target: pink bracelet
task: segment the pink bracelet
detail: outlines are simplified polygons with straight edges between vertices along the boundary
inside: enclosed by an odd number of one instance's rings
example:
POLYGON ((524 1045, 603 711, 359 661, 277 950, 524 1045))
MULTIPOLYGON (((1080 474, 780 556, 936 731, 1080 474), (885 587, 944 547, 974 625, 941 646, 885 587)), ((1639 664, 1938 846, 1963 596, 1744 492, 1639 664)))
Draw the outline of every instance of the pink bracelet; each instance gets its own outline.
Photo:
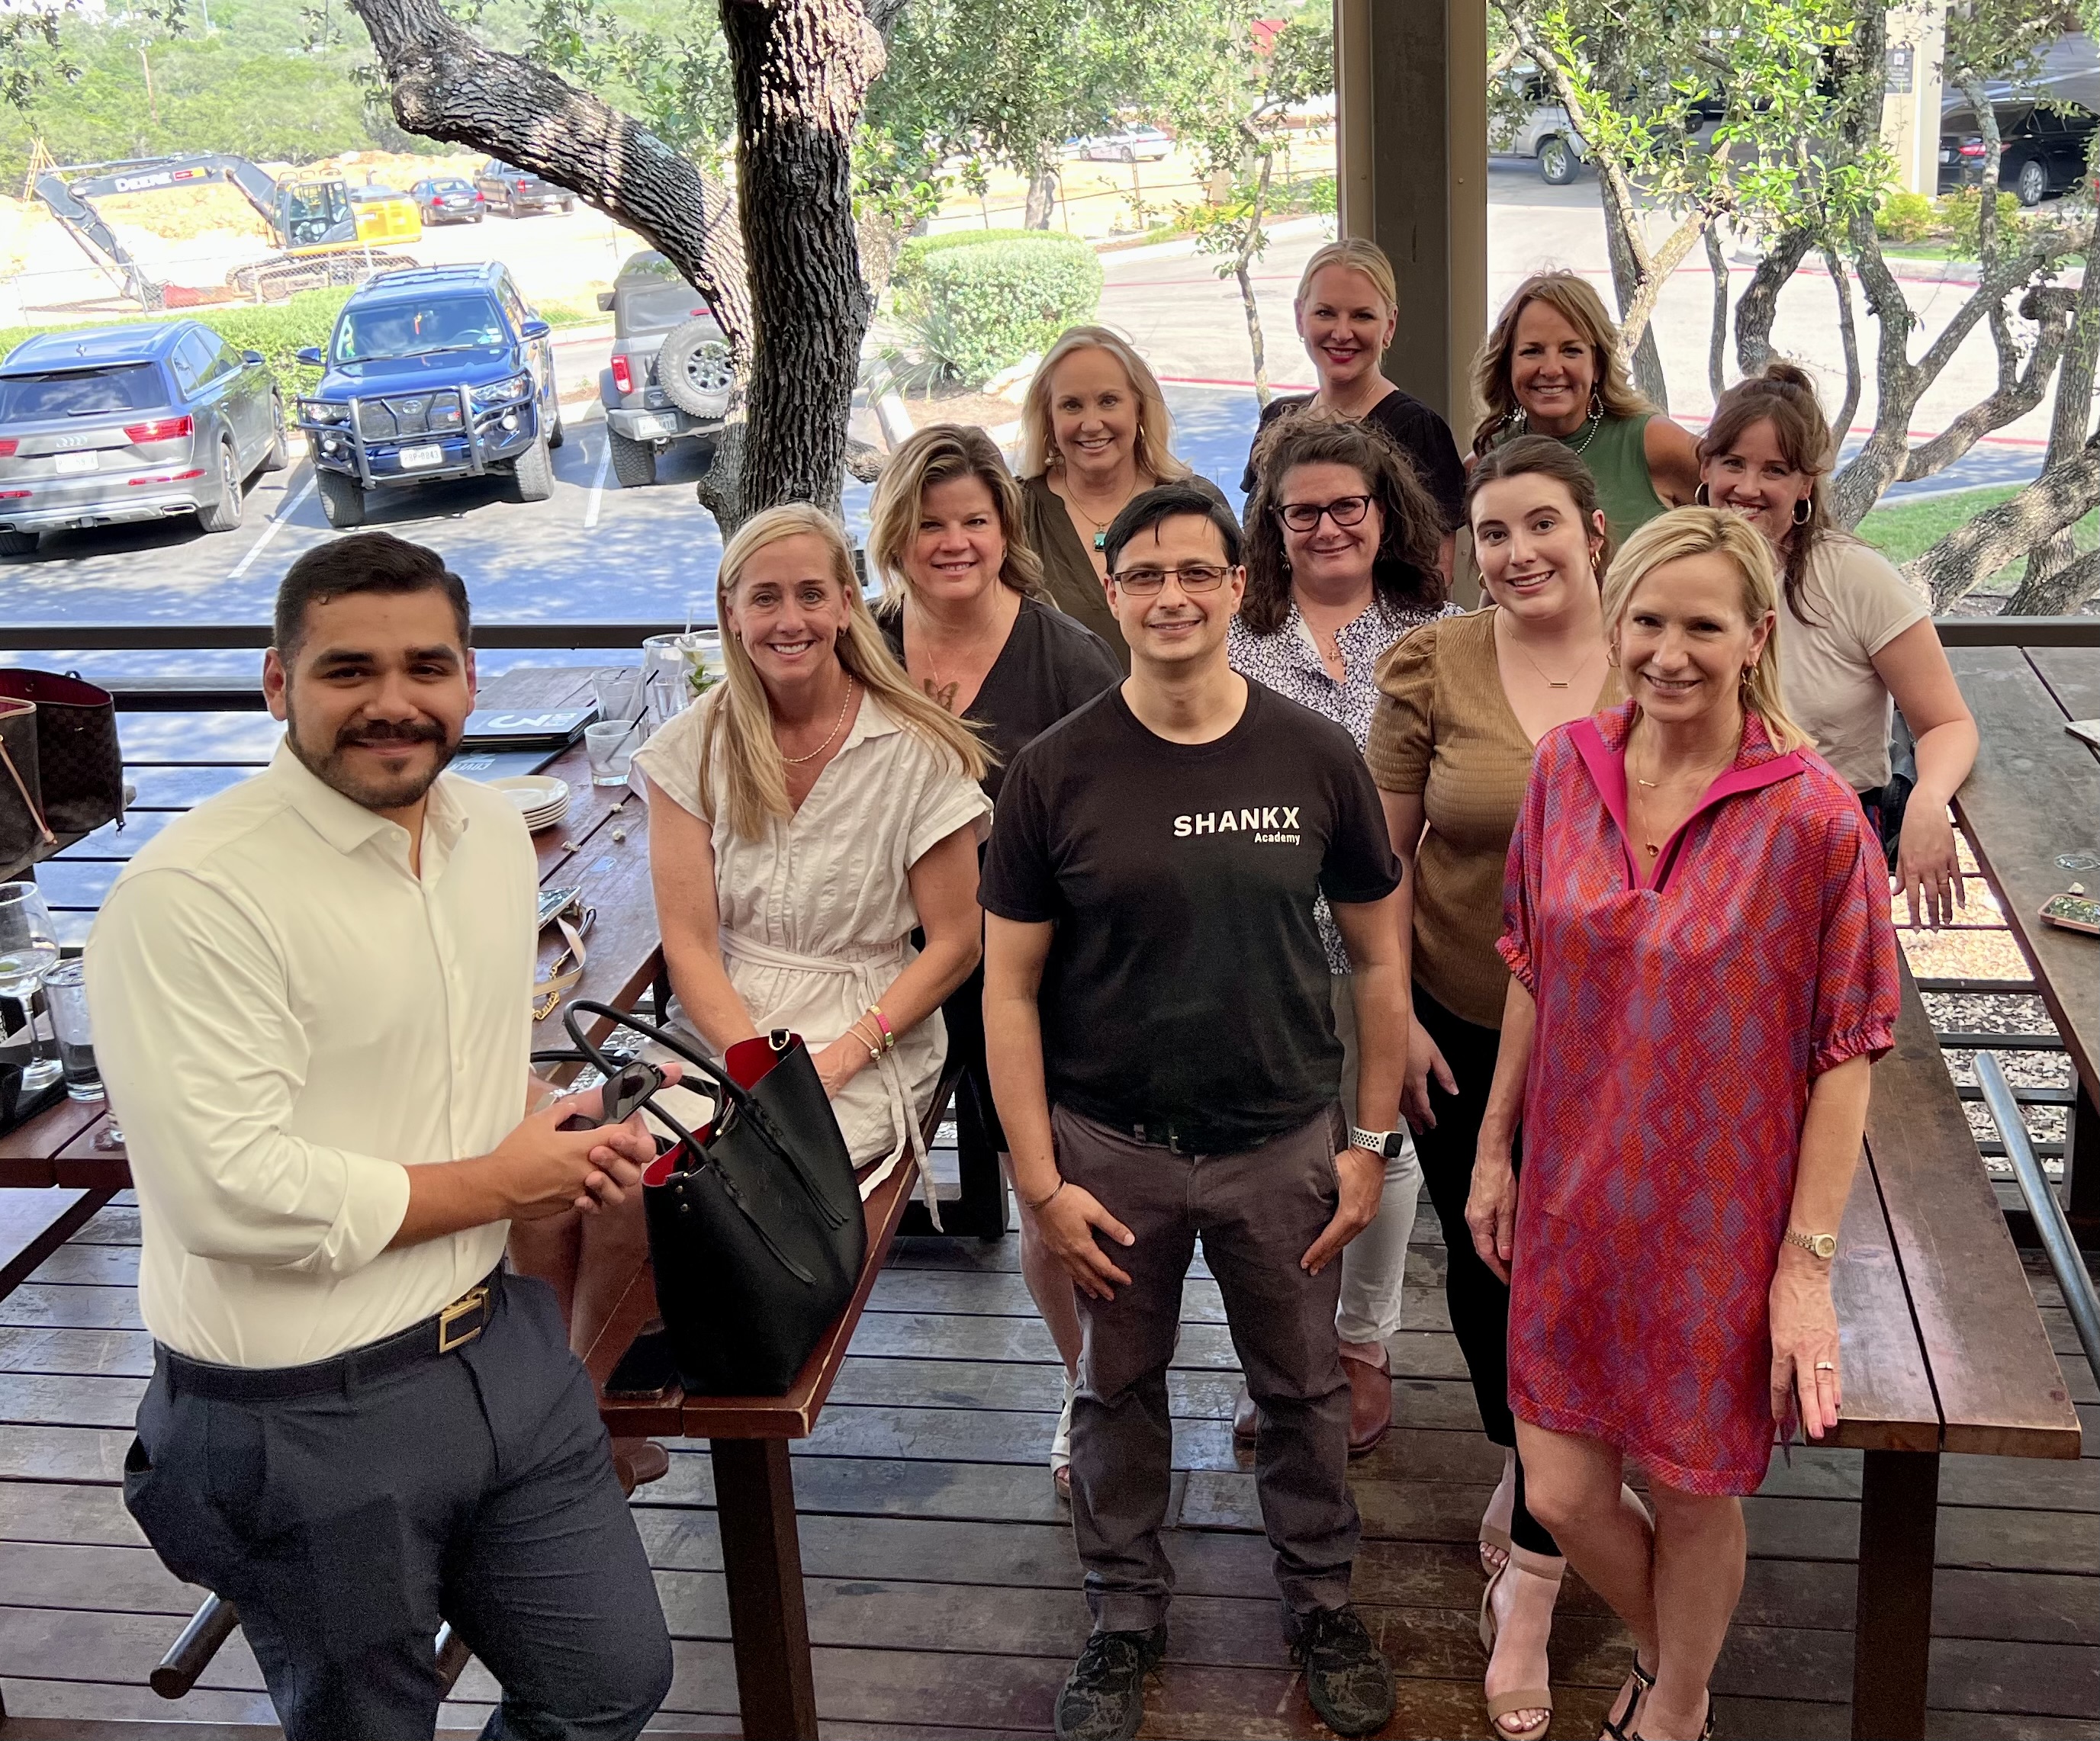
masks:
POLYGON ((872 1017, 879 1028, 882 1037, 882 1049, 885 1051, 894 1050, 896 1038, 890 1026, 878 1005, 871 1005, 867 1013, 872 1017))

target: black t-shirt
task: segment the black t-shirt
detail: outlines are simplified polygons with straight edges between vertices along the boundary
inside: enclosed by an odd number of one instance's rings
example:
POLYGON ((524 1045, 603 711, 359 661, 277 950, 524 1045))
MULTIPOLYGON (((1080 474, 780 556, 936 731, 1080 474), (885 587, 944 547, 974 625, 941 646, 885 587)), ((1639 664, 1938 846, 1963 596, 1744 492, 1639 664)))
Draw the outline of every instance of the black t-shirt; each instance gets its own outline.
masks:
MULTIPOLYGON (((1046 729, 1092 698, 1122 681, 1123 672, 1110 650, 1092 629, 1052 606, 1026 597, 1007 641, 963 717, 982 725, 996 757, 982 783, 987 796, 997 802, 1008 768, 1021 749, 1046 729)), ((904 662, 902 607, 888 607, 876 611, 876 619, 900 665, 904 662)))
POLYGON ((1317 893, 1346 904, 1383 899, 1401 879, 1371 777, 1346 730, 1258 684, 1250 683, 1243 716, 1224 738, 1201 745, 1176 744, 1145 729, 1114 689, 1044 733, 1015 759, 999 800, 979 892, 986 910, 1016 922, 1056 923, 1039 1001, 1049 1098, 1077 1113, 1118 1126, 1170 1127, 1181 1145, 1198 1150, 1241 1151, 1304 1123, 1336 1100, 1342 1051, 1333 1026, 1330 972, 1313 912, 1317 893))
MULTIPOLYGON (((1447 531, 1462 523, 1466 478, 1462 464, 1449 424, 1433 408, 1397 387, 1372 408, 1361 421, 1379 428, 1412 463, 1419 479, 1441 509, 1447 531)), ((1312 404, 1313 394, 1275 398, 1261 412, 1255 441, 1277 417, 1312 404)), ((1252 447, 1241 485, 1243 491, 1251 496, 1257 481, 1252 447)))

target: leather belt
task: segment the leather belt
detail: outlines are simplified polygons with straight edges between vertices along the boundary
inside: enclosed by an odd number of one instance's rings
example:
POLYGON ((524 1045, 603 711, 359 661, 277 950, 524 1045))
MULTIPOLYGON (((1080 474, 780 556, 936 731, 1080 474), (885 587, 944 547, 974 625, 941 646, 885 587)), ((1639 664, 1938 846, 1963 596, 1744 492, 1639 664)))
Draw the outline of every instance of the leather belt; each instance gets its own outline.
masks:
POLYGON ((426 1361, 449 1355, 477 1339, 492 1320, 502 1292, 505 1272, 500 1264, 481 1282, 437 1313, 386 1338, 319 1361, 292 1367, 247 1369, 199 1360, 161 1345, 156 1345, 176 1389, 211 1398, 242 1401, 280 1400, 342 1390, 348 1386, 388 1376, 426 1361))

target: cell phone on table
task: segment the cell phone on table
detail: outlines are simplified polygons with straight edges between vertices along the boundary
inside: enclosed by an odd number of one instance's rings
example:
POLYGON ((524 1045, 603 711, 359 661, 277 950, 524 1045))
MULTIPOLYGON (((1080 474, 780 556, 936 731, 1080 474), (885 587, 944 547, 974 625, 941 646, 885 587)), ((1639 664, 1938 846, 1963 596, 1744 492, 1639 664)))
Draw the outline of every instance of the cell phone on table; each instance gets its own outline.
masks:
POLYGON ((2040 910, 2040 918, 2059 927, 2086 934, 2100 936, 2100 900, 2064 893, 2052 897, 2040 910))
POLYGON ((679 1382, 668 1332, 660 1329, 638 1335, 614 1368, 607 1382, 604 1392, 609 1399, 657 1400, 666 1395, 679 1382))

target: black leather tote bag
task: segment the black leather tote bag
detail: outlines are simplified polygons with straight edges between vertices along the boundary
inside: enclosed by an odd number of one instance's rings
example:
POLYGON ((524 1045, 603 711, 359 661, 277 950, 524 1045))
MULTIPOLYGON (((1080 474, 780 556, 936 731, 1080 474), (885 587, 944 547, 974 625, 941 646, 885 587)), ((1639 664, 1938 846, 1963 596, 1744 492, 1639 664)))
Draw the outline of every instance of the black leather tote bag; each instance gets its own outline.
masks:
POLYGON ((60 834, 89 832, 118 818, 123 810, 122 769, 112 696, 108 691, 77 677, 22 669, 0 669, 0 697, 34 703, 37 709, 36 759, 44 816, 52 830, 60 834))
POLYGON ((604 1017, 660 1045, 713 1085, 718 1112, 711 1125, 695 1134, 652 1100, 648 1108, 676 1136, 645 1177, 644 1204, 658 1304, 686 1391, 690 1395, 781 1395, 789 1390, 819 1340, 851 1299, 867 1255, 866 1223, 850 1156, 810 1057, 800 1037, 783 1030, 733 1047, 720 1064, 673 1034, 603 1004, 578 999, 567 1008, 564 1022, 578 1049, 610 1076, 620 1066, 583 1032, 589 1017, 604 1017))

